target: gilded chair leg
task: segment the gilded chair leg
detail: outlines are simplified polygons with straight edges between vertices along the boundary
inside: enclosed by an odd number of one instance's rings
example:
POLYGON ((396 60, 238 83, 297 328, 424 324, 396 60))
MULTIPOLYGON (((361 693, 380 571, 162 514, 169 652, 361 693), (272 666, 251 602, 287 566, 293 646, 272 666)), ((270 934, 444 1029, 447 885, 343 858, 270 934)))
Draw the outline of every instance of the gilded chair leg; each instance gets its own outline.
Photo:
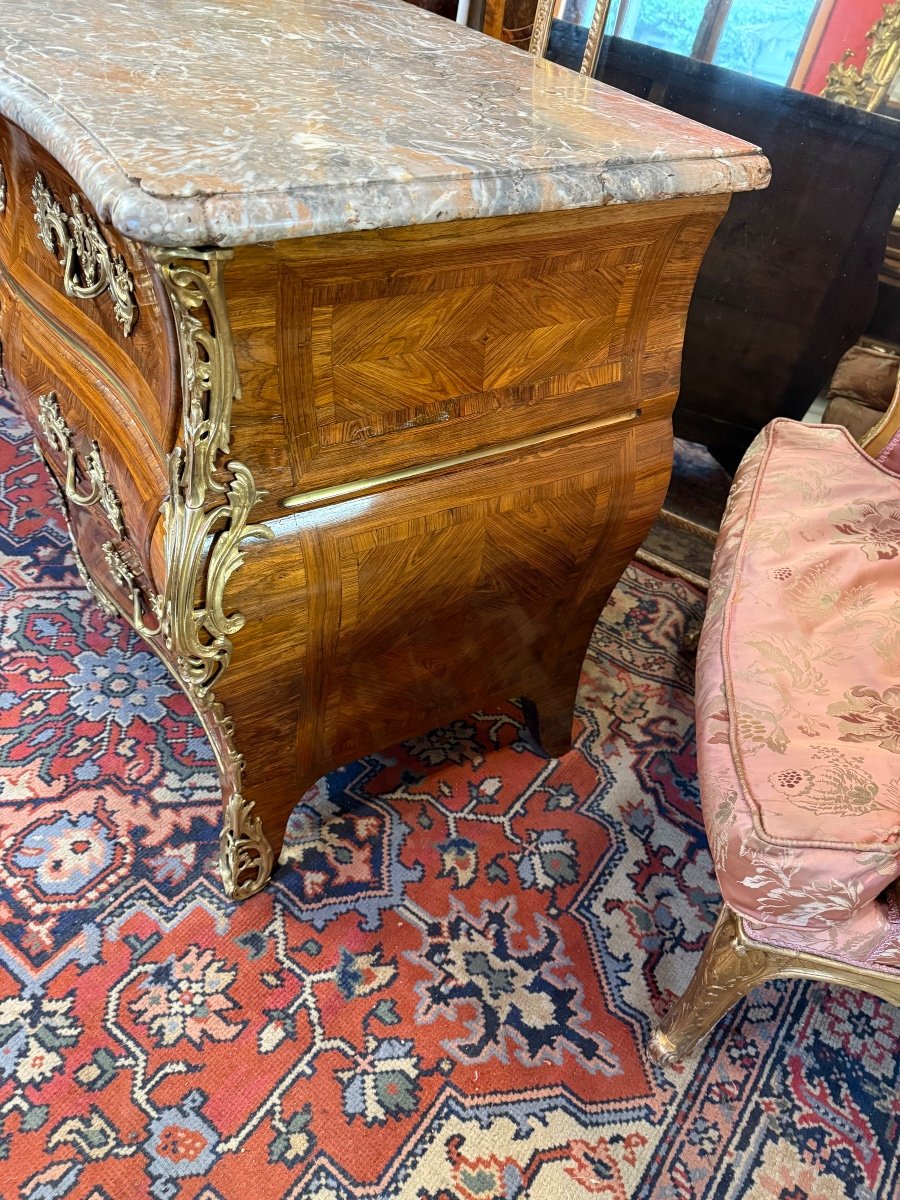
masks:
POLYGON ((677 1061, 688 1055, 735 1003, 758 984, 777 975, 785 960, 782 954, 746 944, 737 916, 727 905, 723 906, 694 976, 682 997, 674 1003, 660 1021, 649 1045, 650 1056, 658 1063, 677 1061))
POLYGON ((689 628, 683 633, 680 644, 683 652, 688 655, 696 655, 698 649, 701 632, 701 627, 689 628))

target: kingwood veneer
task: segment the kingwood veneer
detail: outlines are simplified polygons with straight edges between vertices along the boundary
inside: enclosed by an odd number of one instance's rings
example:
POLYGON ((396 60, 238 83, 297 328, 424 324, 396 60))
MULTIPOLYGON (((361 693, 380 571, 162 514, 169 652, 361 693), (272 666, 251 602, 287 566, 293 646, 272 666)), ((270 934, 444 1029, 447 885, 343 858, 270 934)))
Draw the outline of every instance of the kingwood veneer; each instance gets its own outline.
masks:
POLYGON ((151 4, 110 44, 106 5, 19 0, 0 32, 0 131, 0 335, 6 379, 64 496, 80 569, 99 604, 124 614, 168 666, 197 709, 218 756, 223 796, 222 871, 229 894, 243 898, 266 883, 293 803, 327 769, 505 697, 524 696, 537 708, 545 750, 559 754, 569 746, 576 685, 589 636, 605 600, 659 508, 667 483, 682 334, 695 273, 732 190, 764 185, 767 164, 750 146, 677 119, 390 0, 348 3, 336 21, 329 5, 264 3, 210 10, 203 51, 167 43, 151 4), (390 60, 393 85, 346 74, 347 59, 361 46, 390 60), (150 72, 154 49, 180 83, 175 96, 150 72), (60 78, 61 99, 49 102, 36 81, 60 78), (426 109, 439 90, 445 116, 436 130, 426 109), (256 64, 263 97, 250 99, 244 82, 256 64), (273 19, 289 37, 275 50, 265 32, 273 19), (89 33, 65 19, 76 8, 89 33), (326 92, 338 111, 322 115, 326 92))

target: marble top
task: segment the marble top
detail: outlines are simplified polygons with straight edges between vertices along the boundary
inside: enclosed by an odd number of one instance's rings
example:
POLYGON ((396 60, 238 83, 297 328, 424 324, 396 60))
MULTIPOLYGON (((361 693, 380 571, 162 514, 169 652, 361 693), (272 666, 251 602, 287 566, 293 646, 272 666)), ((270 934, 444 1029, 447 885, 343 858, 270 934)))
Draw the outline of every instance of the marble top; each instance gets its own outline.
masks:
POLYGON ((69 171, 102 218, 133 239, 165 246, 232 245, 322 233, 745 190, 766 186, 769 165, 755 147, 395 0, 2 0, 0 23, 0 112, 31 134, 69 171))

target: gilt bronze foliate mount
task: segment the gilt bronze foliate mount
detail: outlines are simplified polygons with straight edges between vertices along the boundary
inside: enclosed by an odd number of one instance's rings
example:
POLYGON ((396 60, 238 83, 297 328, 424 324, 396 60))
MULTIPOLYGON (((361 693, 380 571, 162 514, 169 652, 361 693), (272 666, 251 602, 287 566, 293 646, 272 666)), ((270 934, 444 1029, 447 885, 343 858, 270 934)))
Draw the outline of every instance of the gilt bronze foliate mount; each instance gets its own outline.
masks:
POLYGON ((70 197, 71 214, 67 214, 50 190, 42 175, 37 173, 32 189, 38 236, 51 254, 58 258, 63 268, 63 288, 68 297, 80 300, 93 300, 108 291, 112 299, 116 319, 126 336, 132 332, 137 316, 137 306, 134 299, 134 282, 123 257, 110 249, 93 219, 85 213, 78 196, 74 194, 70 197))
POLYGON ((115 531, 120 537, 125 533, 120 499, 108 479, 97 442, 92 442, 86 465, 86 475, 90 486, 83 492, 79 490, 76 478, 77 457, 73 442, 74 436, 63 416, 54 390, 39 396, 38 405, 38 421, 42 432, 50 448, 65 457, 65 479, 64 490, 66 499, 80 507, 86 507, 98 503, 115 531))

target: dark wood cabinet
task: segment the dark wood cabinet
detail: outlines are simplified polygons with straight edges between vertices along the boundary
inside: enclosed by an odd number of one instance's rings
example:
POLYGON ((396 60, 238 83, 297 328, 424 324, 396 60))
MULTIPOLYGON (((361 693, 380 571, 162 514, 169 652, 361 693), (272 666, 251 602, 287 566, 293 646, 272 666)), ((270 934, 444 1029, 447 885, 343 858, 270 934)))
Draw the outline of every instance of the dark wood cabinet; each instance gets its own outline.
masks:
MULTIPOLYGON (((772 182, 766 191, 736 196, 705 257, 690 308, 685 336, 681 390, 674 418, 676 435, 704 443, 726 468, 733 471, 755 434, 775 416, 802 417, 829 379, 840 357, 865 332, 875 309, 887 235, 900 198, 900 122, 612 36, 603 42, 596 78, 676 112, 758 144, 772 163, 772 182)), ((548 56, 578 69, 585 31, 555 21, 548 56)))

